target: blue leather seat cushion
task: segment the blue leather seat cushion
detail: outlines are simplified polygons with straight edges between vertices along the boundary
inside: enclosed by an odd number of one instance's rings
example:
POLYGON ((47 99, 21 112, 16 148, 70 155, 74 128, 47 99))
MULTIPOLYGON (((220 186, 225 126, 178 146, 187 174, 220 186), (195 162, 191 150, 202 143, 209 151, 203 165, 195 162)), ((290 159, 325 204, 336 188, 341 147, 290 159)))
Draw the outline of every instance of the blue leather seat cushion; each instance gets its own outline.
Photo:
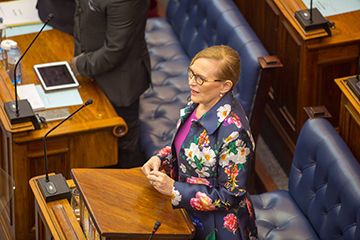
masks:
POLYGON ((282 190, 278 190, 276 191, 268 192, 258 195, 251 195, 256 214, 259 237, 259 239, 268 240, 286 239, 289 240, 319 239, 308 220, 291 197, 288 191, 282 190))
POLYGON ((286 240, 295 239, 347 239, 351 240, 360 239, 360 228, 358 227, 360 219, 360 165, 351 152, 344 141, 327 119, 316 118, 307 120, 303 126, 297 141, 289 179, 289 191, 281 190, 252 196, 254 206, 261 239, 282 239, 286 240))

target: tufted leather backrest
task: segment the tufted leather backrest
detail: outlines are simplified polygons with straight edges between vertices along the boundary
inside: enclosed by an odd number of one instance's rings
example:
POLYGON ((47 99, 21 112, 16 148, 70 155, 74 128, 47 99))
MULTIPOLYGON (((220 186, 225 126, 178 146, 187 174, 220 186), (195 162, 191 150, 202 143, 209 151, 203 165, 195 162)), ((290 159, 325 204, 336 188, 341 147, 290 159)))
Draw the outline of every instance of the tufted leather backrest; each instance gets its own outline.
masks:
POLYGON ((313 119, 307 121, 303 127, 299 136, 295 151, 291 170, 289 178, 289 191, 296 203, 306 216, 321 239, 360 239, 360 228, 358 224, 360 221, 360 168, 359 164, 350 151, 345 143, 328 121, 324 119, 313 119))
POLYGON ((191 59, 200 51, 205 48, 214 45, 228 45, 235 49, 238 53, 242 62, 241 75, 238 83, 234 90, 235 95, 242 105, 248 117, 250 117, 260 71, 260 66, 257 57, 269 56, 267 52, 260 41, 236 6, 232 0, 170 0, 167 9, 167 19, 180 40, 183 47, 191 59))

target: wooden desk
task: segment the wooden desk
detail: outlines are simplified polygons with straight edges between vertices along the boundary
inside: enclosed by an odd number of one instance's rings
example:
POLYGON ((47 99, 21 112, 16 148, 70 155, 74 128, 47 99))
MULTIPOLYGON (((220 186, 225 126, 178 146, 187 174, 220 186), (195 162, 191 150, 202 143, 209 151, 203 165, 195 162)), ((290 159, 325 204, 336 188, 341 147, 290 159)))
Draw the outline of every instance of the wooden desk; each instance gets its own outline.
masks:
MULTIPOLYGON (((7 205, 10 201, 13 196, 15 188, 15 184, 12 178, 4 171, 0 168, 0 216, 2 216, 3 212, 7 205)), ((0 239, 6 239, 6 233, 2 230, 4 229, 0 228, 0 239)))
MULTIPOLYGON (((64 199, 46 203, 45 199, 44 199, 40 188, 38 184, 37 179, 44 176, 38 176, 30 179, 29 183, 33 194, 35 198, 35 210, 36 232, 36 239, 38 240, 55 239, 53 240, 70 239, 75 239, 84 240, 86 239, 81 228, 79 223, 78 223, 69 203, 68 200, 64 199)), ((75 186, 71 179, 67 181, 70 188, 75 186)))
POLYGON ((333 79, 355 74, 360 43, 360 11, 349 12, 325 18, 334 22, 336 29, 332 30, 331 38, 322 30, 306 33, 300 26, 295 18, 295 11, 307 9, 301 0, 234 0, 249 23, 261 40, 270 55, 277 55, 284 67, 277 69, 273 84, 270 90, 268 104, 266 108, 266 117, 263 122, 263 127, 261 133, 264 139, 287 173, 291 169, 292 158, 297 138, 302 127, 308 117, 303 107, 324 105, 329 111, 332 116, 329 120, 335 128, 339 126, 340 92, 333 79))
MULTIPOLYGON (((70 178, 70 169, 78 167, 96 167, 112 165, 117 163, 117 145, 118 137, 125 133, 127 129, 125 122, 116 113, 111 104, 96 83, 89 79, 78 78, 80 85, 79 92, 84 103, 89 98, 95 100, 93 104, 85 108, 58 128, 48 136, 47 145, 49 172, 62 173, 66 178, 70 178), (122 134, 116 131, 123 129, 122 134)), ((9 78, 1 67, 0 72, 0 130, 1 136, 0 141, 1 145, 0 166, 14 179, 16 186, 14 197, 0 220, 1 224, 10 238, 29 240, 34 239, 35 225, 34 198, 27 182, 33 177, 44 174, 43 136, 60 121, 41 124, 41 130, 34 130, 31 122, 11 125, 4 110, 4 102, 14 101, 14 89, 9 78)), ((23 84, 35 83, 39 84, 32 68, 34 64, 67 60, 68 62, 73 55, 74 42, 72 36, 54 29, 54 30, 42 32, 37 40, 22 61, 23 84)), ((20 49, 24 51, 36 35, 29 34, 10 38, 17 41, 20 49)), ((81 106, 72 106, 68 108, 71 114, 81 106)))
MULTIPOLYGON (((97 232, 102 237, 107 240, 112 239, 148 239, 156 221, 160 221, 161 225, 153 239, 192 239, 195 233, 195 229, 187 215, 183 209, 173 209, 169 197, 163 195, 158 192, 152 187, 140 168, 134 168, 132 169, 72 169, 71 173, 74 181, 80 193, 82 201, 88 212, 97 232)), ((81 225, 88 224, 88 220, 84 221, 84 209, 81 212, 81 225)))
POLYGON ((347 78, 342 78, 334 80, 340 89, 341 93, 340 115, 339 126, 339 133, 347 144, 357 160, 360 162, 360 141, 359 143, 360 135, 360 102, 358 98, 354 94, 348 86, 347 83, 347 78))

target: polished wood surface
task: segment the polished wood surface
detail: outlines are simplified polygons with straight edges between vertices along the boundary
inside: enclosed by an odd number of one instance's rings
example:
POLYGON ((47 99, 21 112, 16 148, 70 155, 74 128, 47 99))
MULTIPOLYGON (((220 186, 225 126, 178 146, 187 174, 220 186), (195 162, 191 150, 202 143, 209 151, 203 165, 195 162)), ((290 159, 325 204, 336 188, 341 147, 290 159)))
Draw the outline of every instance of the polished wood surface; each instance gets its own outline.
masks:
MULTIPOLYGON (((49 168, 49 172, 62 173, 68 180, 70 177, 70 169, 78 167, 97 167, 113 165, 117 163, 117 145, 118 137, 126 133, 127 127, 124 121, 117 114, 109 101, 95 82, 90 79, 78 77, 80 86, 78 90, 84 103, 90 98, 95 102, 83 109, 50 134, 47 138, 47 148, 49 168)), ((0 73, 0 116, 1 148, 0 167, 6 171, 15 181, 16 187, 14 198, 7 208, 1 221, 6 222, 12 238, 29 240, 34 239, 35 225, 34 197, 28 185, 29 179, 45 173, 44 161, 43 136, 60 121, 51 122, 41 125, 41 129, 35 131, 31 122, 11 125, 6 115, 3 103, 14 100, 14 87, 2 67, 0 73)), ((74 44, 72 36, 54 29, 42 32, 37 40, 22 61, 21 66, 24 84, 34 83, 39 84, 33 70, 33 65, 43 63, 68 60, 73 56, 74 44)), ((17 42, 20 49, 23 53, 35 36, 35 33, 10 38, 17 42)), ((71 113, 78 109, 80 105, 67 107, 71 113)))
MULTIPOLYGON (((92 79, 79 77, 78 78, 80 85, 79 92, 84 103, 90 98, 94 100, 94 103, 80 112, 82 116, 76 115, 69 121, 65 123, 68 126, 60 128, 53 132, 50 136, 62 135, 68 133, 80 132, 92 130, 105 127, 120 125, 124 123, 121 118, 118 117, 111 104, 97 85, 92 79)), ((69 61, 73 55, 74 49, 74 44, 72 36, 54 29, 54 30, 42 32, 42 33, 23 59, 21 65, 23 80, 23 84, 40 84, 32 67, 37 64, 60 61, 69 61)), ((14 87, 5 71, 0 71, 0 86, 2 90, 0 94, 2 103, 14 100, 14 87)), ((22 136, 13 140, 20 143, 27 141, 41 139, 48 130, 60 122, 51 122, 42 127, 42 129, 37 131, 28 131, 25 136, 22 136)), ((15 133, 34 129, 30 123, 11 125, 7 118, 6 113, 2 112, 0 116, 6 130, 15 133)), ((23 53, 36 34, 28 34, 10 38, 18 43, 19 48, 23 53)), ((81 106, 71 106, 67 107, 72 113, 81 106)))
POLYGON ((148 239, 156 221, 160 221, 161 225, 153 239, 192 239, 195 229, 184 210, 178 209, 174 210, 171 204, 170 197, 161 194, 152 187, 140 168, 135 168, 131 169, 72 169, 71 172, 73 179, 90 214, 100 235, 109 239, 148 239))
MULTIPOLYGON (((30 186, 35 198, 35 203, 36 231, 36 240, 43 240, 52 239, 56 240, 65 239, 74 239, 85 240, 85 237, 81 228, 72 210, 68 200, 64 199, 51 202, 47 203, 43 197, 40 187, 38 183, 37 179, 44 176, 33 177, 29 182, 30 186)), ((74 186, 73 180, 72 182, 71 178, 68 182, 69 187, 74 186)))
POLYGON ((277 55, 284 67, 277 69, 274 81, 270 90, 266 113, 261 133, 265 141, 279 161, 285 172, 289 173, 296 142, 301 129, 308 117, 303 108, 313 106, 325 106, 333 117, 328 119, 336 129, 339 125, 341 92, 334 82, 334 79, 352 75, 356 72, 357 61, 360 44, 360 25, 358 21, 360 17, 360 11, 356 11, 327 17, 325 18, 335 23, 335 28, 331 30, 332 36, 327 37, 325 31, 321 30, 309 32, 304 32, 295 18, 295 11, 307 9, 301 0, 256 0, 252 1, 234 0, 237 5, 268 51, 270 55, 277 55))
MULTIPOLYGON (((347 78, 340 78, 335 80, 336 84, 337 84, 341 91, 340 119, 339 126, 339 133, 347 144, 357 160, 360 162, 360 140, 359 142, 360 136, 360 101, 352 91, 347 84, 347 78)), ((354 75, 350 77, 355 77, 354 75)))

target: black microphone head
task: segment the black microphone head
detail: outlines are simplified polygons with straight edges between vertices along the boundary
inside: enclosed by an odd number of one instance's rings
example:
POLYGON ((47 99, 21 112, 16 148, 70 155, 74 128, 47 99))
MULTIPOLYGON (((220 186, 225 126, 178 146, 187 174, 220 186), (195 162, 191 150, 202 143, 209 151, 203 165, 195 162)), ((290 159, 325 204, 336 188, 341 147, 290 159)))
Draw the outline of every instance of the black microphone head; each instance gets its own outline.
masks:
POLYGON ((155 226, 154 224, 154 229, 155 231, 160 227, 161 223, 160 221, 156 221, 155 226))
POLYGON ((50 22, 54 17, 54 14, 53 13, 49 13, 48 17, 47 18, 46 22, 50 22))
POLYGON ((85 103, 84 105, 87 106, 93 103, 93 100, 92 99, 88 99, 85 103))

